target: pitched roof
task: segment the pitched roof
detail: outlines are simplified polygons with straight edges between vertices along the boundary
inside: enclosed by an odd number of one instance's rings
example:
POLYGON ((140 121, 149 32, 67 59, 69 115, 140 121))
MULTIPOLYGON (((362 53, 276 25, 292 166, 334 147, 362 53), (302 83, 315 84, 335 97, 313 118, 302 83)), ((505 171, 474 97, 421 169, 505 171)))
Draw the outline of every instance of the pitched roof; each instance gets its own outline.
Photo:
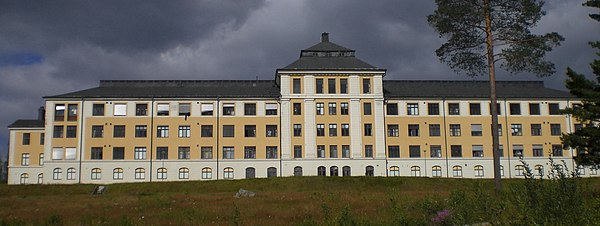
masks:
MULTIPOLYGON (((489 98, 490 88, 488 81, 449 81, 427 80, 383 80, 384 95, 388 98, 489 98)), ((567 92, 544 87, 543 81, 497 81, 496 85, 498 98, 574 98, 576 97, 567 92)))
POLYGON ((279 89, 275 84, 273 80, 101 80, 99 87, 58 95, 44 97, 47 98, 154 98, 214 98, 218 97, 223 98, 234 98, 238 97, 242 98, 276 98, 280 96, 279 89))
POLYGON ((17 120, 8 126, 8 128, 42 128, 45 126, 44 121, 40 120, 25 120, 21 119, 23 120, 17 120))

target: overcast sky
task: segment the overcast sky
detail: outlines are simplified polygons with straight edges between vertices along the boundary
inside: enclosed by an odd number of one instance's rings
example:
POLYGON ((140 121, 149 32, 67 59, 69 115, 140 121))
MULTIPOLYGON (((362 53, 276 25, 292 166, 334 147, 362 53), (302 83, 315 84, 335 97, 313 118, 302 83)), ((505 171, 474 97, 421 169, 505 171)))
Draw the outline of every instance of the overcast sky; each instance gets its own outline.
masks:
MULTIPOLYGON (((434 52, 443 42, 427 23, 426 18, 435 8, 433 1, 417 0, 377 0, 373 1, 355 0, 201 0, 179 1, 147 0, 130 1, 114 0, 90 1, 79 0, 65 1, 57 0, 49 1, 0 0, 0 107, 0 151, 5 152, 8 145, 8 125, 18 119, 36 119, 37 108, 43 104, 42 96, 55 95, 97 86, 99 81, 105 79, 256 79, 273 79, 276 69, 287 65, 299 57, 299 51, 319 42, 321 32, 329 32, 331 41, 357 51, 359 58, 375 66, 388 69, 386 79, 439 79, 444 80, 473 79, 454 73, 437 59, 434 52)), ((581 6, 582 0, 547 0, 545 8, 547 14, 535 29, 536 33, 557 31, 567 39, 547 57, 556 64, 557 72, 553 77, 543 79, 549 88, 564 89, 565 72, 567 66, 591 75, 588 65, 595 56, 586 42, 600 39, 600 23, 594 22, 586 16, 594 10, 581 6)), ((502 76, 498 80, 542 80, 532 75, 502 76)))

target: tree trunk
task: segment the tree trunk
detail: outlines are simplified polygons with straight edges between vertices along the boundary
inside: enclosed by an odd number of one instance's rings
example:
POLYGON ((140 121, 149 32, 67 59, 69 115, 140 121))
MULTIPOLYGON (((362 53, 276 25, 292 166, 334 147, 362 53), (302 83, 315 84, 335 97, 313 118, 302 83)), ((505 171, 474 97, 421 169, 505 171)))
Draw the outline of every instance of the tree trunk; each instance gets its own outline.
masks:
POLYGON ((489 74, 490 90, 490 94, 491 108, 490 106, 492 121, 492 139, 494 171, 494 178, 495 190, 498 194, 502 189, 500 166, 499 134, 498 133, 498 111, 497 106, 496 83, 495 75, 494 54, 494 48, 493 35, 491 25, 492 20, 491 15, 491 7, 490 0, 484 0, 484 6, 485 28, 486 35, 487 55, 489 74))

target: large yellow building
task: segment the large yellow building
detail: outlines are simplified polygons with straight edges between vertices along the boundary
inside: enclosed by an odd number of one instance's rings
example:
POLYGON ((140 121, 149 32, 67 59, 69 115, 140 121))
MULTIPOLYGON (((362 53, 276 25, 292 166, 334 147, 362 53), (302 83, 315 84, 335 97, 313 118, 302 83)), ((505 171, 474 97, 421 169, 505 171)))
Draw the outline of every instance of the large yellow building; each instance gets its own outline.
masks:
MULTIPOLYGON (((491 178, 493 174, 490 104, 488 98, 489 84, 482 81, 427 81, 383 80, 387 70, 378 68, 356 58, 355 51, 332 43, 325 32, 320 43, 301 51, 300 58, 288 66, 278 69, 274 80, 104 80, 98 87, 45 98, 45 113, 37 120, 18 120, 10 126, 9 184, 119 183, 123 182, 234 179, 283 176, 404 176, 491 178)), ((497 83, 500 113, 502 156, 502 175, 506 178, 522 177, 524 173, 521 157, 540 175, 549 170, 547 159, 551 156, 557 161, 565 160, 567 166, 575 168, 573 150, 566 150, 561 147, 560 134, 571 132, 581 126, 571 116, 561 114, 560 110, 577 102, 569 93, 547 88, 540 82, 507 81, 497 83)), ((596 170, 581 167, 577 170, 584 176, 597 176, 596 170)))

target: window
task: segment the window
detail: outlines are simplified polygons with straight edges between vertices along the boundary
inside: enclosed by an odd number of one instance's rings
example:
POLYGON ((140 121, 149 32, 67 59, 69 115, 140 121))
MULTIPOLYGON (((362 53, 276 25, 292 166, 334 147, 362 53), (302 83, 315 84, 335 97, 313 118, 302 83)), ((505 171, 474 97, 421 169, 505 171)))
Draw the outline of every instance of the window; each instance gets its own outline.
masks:
POLYGON ((202 125, 201 128, 201 137, 213 137, 213 126, 211 125, 202 125))
POLYGON ((529 114, 532 115, 540 115, 540 104, 538 103, 530 103, 529 106, 529 114))
POLYGON ((408 127, 408 136, 412 136, 415 137, 419 136, 420 132, 419 134, 419 125, 417 124, 409 124, 408 127))
POLYGON ((431 145, 430 148, 430 157, 433 158, 441 158, 442 156, 441 150, 441 146, 439 145, 431 145))
POLYGON ((293 115, 300 115, 302 114, 302 110, 301 103, 293 103, 293 115))
POLYGON ((190 158, 190 147, 178 147, 178 159, 181 160, 189 160, 190 158))
POLYGON ((542 133, 541 124, 531 124, 531 136, 542 136, 542 133))
POLYGON ((23 133, 22 136, 22 145, 28 145, 30 144, 30 140, 31 134, 29 133, 23 133))
POLYGON ((580 130, 584 128, 583 125, 584 124, 574 124, 574 130, 575 132, 580 130))
POLYGON ((408 103, 407 106, 407 114, 410 115, 419 115, 419 112, 418 103, 408 103))
POLYGON ((388 169, 390 170, 389 176, 400 176, 399 170, 400 171, 398 166, 392 166, 388 169))
POLYGON ((245 146, 244 149, 244 159, 255 159, 256 157, 256 147, 252 146, 245 146))
POLYGON ((114 116, 126 116, 127 112, 127 105, 125 104, 114 104, 114 116))
POLYGON ((136 116, 146 116, 147 114, 148 105, 146 104, 136 104, 136 116))
POLYGON ((474 167, 474 171, 475 177, 484 177, 484 170, 483 166, 479 165, 477 165, 474 167))
POLYGON ((337 136, 337 124, 329 124, 329 136, 332 137, 337 136))
POLYGON ((525 170, 523 165, 517 165, 515 166, 516 176, 524 176, 525 174, 525 170))
POLYGON ((91 155, 90 155, 92 160, 102 160, 103 158, 103 151, 102 147, 92 147, 91 150, 91 155))
POLYGON ((246 179, 250 179, 255 178, 255 168, 251 167, 249 167, 245 169, 246 173, 246 179))
POLYGON ((364 126, 364 136, 372 136, 372 124, 368 123, 365 123, 364 126))
POLYGON ((440 136, 441 132, 440 134, 440 124, 429 124, 429 136, 440 136))
POLYGON ((387 115, 398 115, 398 104, 396 103, 388 103, 387 106, 387 112, 386 110, 387 115))
POLYGON ((302 146, 300 145, 294 145, 293 149, 294 151, 294 158, 302 158, 302 146))
POLYGON ((324 103, 316 103, 316 114, 319 115, 324 115, 324 103))
POLYGON ((472 145, 472 156, 475 157, 484 157, 484 154, 483 145, 472 145))
POLYGON ((91 180, 100 180, 101 178, 101 169, 97 168, 93 168, 91 171, 91 180))
POLYGON ((293 127, 293 135, 297 137, 302 136, 302 125, 300 124, 294 124, 293 127))
POLYGON ((317 157, 320 158, 325 158, 325 146, 323 145, 317 145, 317 157))
POLYGON ((145 179, 145 169, 143 168, 136 168, 135 171, 135 179, 140 180, 145 179))
POLYGON ((541 144, 534 144, 533 143, 532 148, 533 157, 543 157, 543 145, 541 144))
POLYGON ((366 166, 365 169, 365 176, 374 176, 374 167, 372 166, 366 166))
POLYGON ((521 115, 521 107, 519 103, 510 103, 509 106, 510 115, 521 115))
POLYGON ((113 160, 123 160, 124 158, 124 147, 113 147, 113 160))
POLYGON ((277 125, 266 125, 266 137, 277 137, 277 125))
POLYGON ((388 152, 389 158, 399 158, 400 156, 400 150, 399 146, 388 146, 388 152))
POLYGON ((351 176, 351 168, 349 166, 345 166, 342 168, 342 172, 343 176, 351 176))
POLYGON ((469 105, 470 115, 481 115, 481 108, 480 103, 470 103, 469 105))
POLYGON ((64 156, 64 149, 62 148, 53 148, 52 151, 52 160, 62 160, 64 156))
POLYGON ((414 177, 420 177, 421 175, 421 171, 419 166, 412 166, 411 169, 411 176, 414 177))
POLYGON ((562 145, 558 144, 559 145, 552 145, 552 155, 556 157, 560 157, 563 156, 563 150, 562 145))
POLYGON ((69 104, 68 106, 68 110, 67 112, 68 116, 67 120, 70 121, 76 121, 77 119, 77 111, 78 105, 76 104, 69 104))
POLYGON ((223 159, 234 159, 235 155, 234 157, 235 152, 234 147, 223 147, 223 159))
POLYGON ((234 116, 235 114, 235 104, 223 104, 223 115, 230 116, 234 116))
POLYGON ((299 78, 293 78, 292 81, 293 84, 292 91, 293 94, 300 94, 301 92, 301 79, 299 78))
POLYGON ((56 168, 54 169, 53 170, 53 180, 61 180, 62 178, 62 169, 60 168, 56 168))
POLYGON ((363 114, 366 115, 372 115, 371 103, 363 103, 363 114))
POLYGON ((230 167, 226 167, 223 172, 225 173, 223 175, 224 179, 233 179, 234 177, 234 169, 230 167))
MULTIPOLYGON (((501 108, 499 103, 496 104, 496 109, 498 113, 498 115, 501 115, 502 113, 501 108)), ((491 107, 492 107, 491 103, 489 104, 490 110, 490 115, 492 114, 492 110, 491 107)))
POLYGON ((343 94, 347 94, 348 80, 346 79, 340 79, 340 93, 343 94))
POLYGON ((54 120, 57 121, 64 121, 65 105, 63 104, 57 104, 55 105, 54 120))
POLYGON ((168 103, 159 103, 161 104, 157 104, 157 116, 168 116, 169 114, 170 107, 168 103))
POLYGON ((428 115, 439 115, 439 103, 428 103, 428 115))
POLYGON ((330 145, 329 148, 330 151, 329 156, 331 158, 338 158, 338 146, 336 145, 330 145))
POLYGON ((23 153, 21 159, 21 166, 29 166, 30 162, 30 154, 28 153, 23 153))
POLYGON ((371 92, 371 86, 370 79, 368 78, 363 78, 362 81, 362 88, 363 94, 370 94, 371 92))
POLYGON ((169 135, 169 126, 157 126, 157 137, 160 138, 167 138, 169 135))
POLYGON ((329 103, 328 105, 329 107, 328 112, 329 110, 329 115, 336 115, 337 113, 337 104, 335 103, 329 103))
POLYGON ((53 138, 62 138, 63 136, 64 130, 64 126, 60 125, 62 126, 54 126, 53 129, 53 138))
POLYGON ((278 158, 278 154, 277 147, 275 146, 267 146, 266 149, 266 158, 269 159, 276 159, 278 158))
POLYGON ((147 126, 145 125, 136 125, 135 128, 135 137, 146 137, 147 135, 147 126))
POLYGON ((104 104, 93 104, 92 109, 92 116, 104 116, 105 111, 104 108, 104 104))
POLYGON ((161 168, 157 169, 157 179, 162 180, 168 179, 167 178, 167 169, 165 168, 161 168))
POLYGON ((471 136, 482 136, 482 125, 480 124, 471 124, 471 136))
POLYGON ((43 166, 44 164, 44 153, 40 153, 39 156, 39 161, 38 159, 39 163, 38 161, 39 166, 43 166))
POLYGON ((223 137, 234 137, 235 135, 235 129, 234 125, 223 125, 223 137))
MULTIPOLYGON (((498 124, 498 129, 497 133, 498 131, 498 136, 502 136, 502 124, 498 124)), ((491 124, 490 126, 491 130, 490 130, 493 134, 493 129, 491 124)))
POLYGON ((245 103, 244 106, 244 115, 252 115, 250 116, 256 115, 256 104, 254 103, 245 103))
POLYGON ((536 175, 540 176, 540 177, 544 175, 544 167, 541 165, 536 165, 534 168, 534 172, 532 173, 536 173, 536 175))
POLYGON ((325 125, 323 124, 318 124, 316 125, 317 129, 317 136, 325 136, 325 131, 324 133, 325 127, 325 125))
POLYGON ((557 103, 550 103, 548 104, 549 110, 549 114, 552 115, 560 115, 560 111, 559 104, 557 103))
POLYGON ((68 160, 74 160, 76 159, 76 155, 77 149, 73 147, 68 147, 66 148, 65 149, 65 159, 68 160))
POLYGON ((337 166, 333 166, 331 167, 330 168, 330 176, 338 176, 338 173, 339 171, 337 166))
POLYGON ((348 103, 346 103, 342 102, 341 104, 340 102, 340 114, 343 115, 348 115, 349 111, 349 107, 348 103))
POLYGON ((461 131, 460 124, 451 124, 449 125, 450 129, 450 136, 461 136, 461 131))
POLYGON ((157 153, 156 158, 158 160, 167 160, 168 158, 168 147, 157 147, 156 150, 157 153))
POLYGON ((441 177, 442 175, 441 167, 439 166, 433 166, 432 169, 432 177, 441 177))
POLYGON ((372 158, 373 156, 373 146, 371 145, 365 145, 364 151, 365 157, 372 158))
POLYGON ((462 177, 462 167, 460 166, 453 166, 453 177, 462 177))
POLYGON ((590 170, 590 175, 597 175, 598 173, 598 169, 594 167, 591 167, 590 170))
POLYGON ((200 148, 201 152, 201 159, 212 159, 213 157, 213 148, 209 146, 204 146, 200 148))
POLYGON ((77 128, 77 126, 67 126, 66 129, 66 138, 76 138, 77 128))
POLYGON ((202 179, 212 179, 212 169, 207 167, 206 167, 202 169, 202 179))
POLYGON ((554 136, 560 136, 561 134, 561 125, 559 124, 552 124, 550 125, 551 129, 551 135, 554 136))
POLYGON ((179 169, 179 179, 189 179, 189 168, 183 167, 179 169))
POLYGON ((351 135, 349 133, 349 124, 341 124, 341 136, 347 136, 351 135))
POLYGON ((179 138, 189 138, 190 136, 190 126, 186 126, 188 125, 184 126, 179 126, 178 135, 179 138))
POLYGON ((113 137, 117 138, 121 138, 125 137, 125 125, 114 125, 113 130, 113 137))
POLYGON ((511 124, 511 132, 512 136, 522 136, 522 125, 520 124, 511 124))
POLYGON ((460 110, 459 103, 448 103, 449 115, 460 115, 460 110))
POLYGON ((254 125, 245 125, 244 128, 244 136, 247 137, 256 137, 256 126, 254 125))
POLYGON ((451 157, 458 157, 456 158, 462 157, 462 146, 460 145, 451 145, 451 157))
POLYGON ((123 178, 123 169, 121 168, 115 168, 113 171, 113 180, 122 180, 123 178))
POLYGON ((190 116, 191 114, 191 104, 189 103, 179 103, 179 109, 178 115, 181 116, 190 116))
POLYGON ((513 157, 523 157, 523 145, 516 144, 514 145, 513 146, 513 157))
POLYGON ((75 168, 68 168, 67 171, 67 178, 65 179, 70 180, 75 180, 76 171, 75 168))
POLYGON ((315 90, 316 94, 323 94, 323 79, 319 78, 317 79, 315 79, 315 90))
POLYGON ((421 156, 420 151, 421 153, 420 146, 416 145, 410 145, 409 148, 409 157, 412 158, 420 158, 421 156))
POLYGON ((137 160, 145 160, 147 155, 147 151, 146 147, 135 147, 134 150, 134 159, 137 160))
POLYGON ((500 157, 504 157, 504 149, 502 144, 500 144, 499 147, 498 151, 500 152, 500 157))
POLYGON ((348 145, 342 145, 342 158, 350 158, 350 146, 348 145))
POLYGON ((40 136, 40 140, 39 144, 42 145, 44 145, 45 139, 45 133, 41 133, 40 136))
POLYGON ((318 176, 326 176, 326 168, 324 166, 320 166, 317 168, 318 176))
POLYGON ((328 93, 331 94, 335 94, 336 92, 336 79, 334 79, 330 78, 329 80, 328 78, 328 93))
POLYGON ((201 106, 201 115, 206 116, 208 116, 213 115, 214 108, 212 103, 202 103, 201 106))

